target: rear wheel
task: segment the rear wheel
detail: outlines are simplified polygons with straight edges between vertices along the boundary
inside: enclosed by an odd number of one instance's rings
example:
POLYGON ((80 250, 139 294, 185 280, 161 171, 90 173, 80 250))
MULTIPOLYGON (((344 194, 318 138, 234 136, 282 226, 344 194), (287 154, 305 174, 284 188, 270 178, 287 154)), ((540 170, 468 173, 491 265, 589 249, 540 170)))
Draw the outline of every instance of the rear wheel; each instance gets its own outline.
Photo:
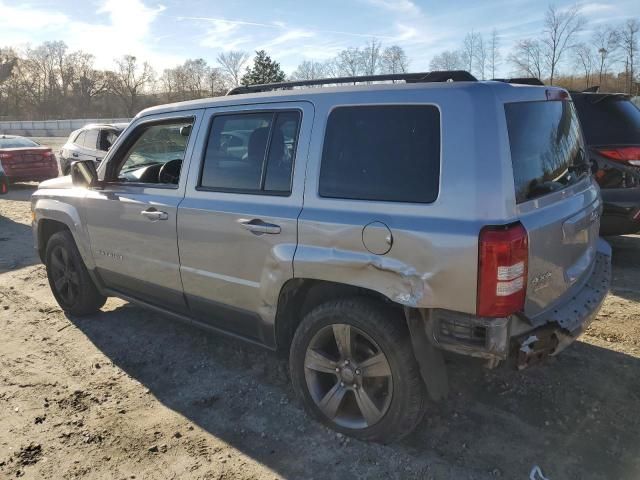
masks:
POLYGON ((47 244, 45 257, 48 280, 53 294, 59 304, 64 311, 74 315, 85 315, 97 312, 106 302, 106 297, 99 293, 84 264, 76 246, 74 239, 69 231, 61 231, 52 235, 47 244))
POLYGON ((396 440, 411 432, 422 418, 425 390, 413 352, 405 321, 401 314, 383 304, 363 298, 331 301, 318 307, 305 316, 295 334, 290 353, 290 368, 294 388, 308 411, 326 425, 342 433, 364 440, 371 440, 386 443, 396 440))

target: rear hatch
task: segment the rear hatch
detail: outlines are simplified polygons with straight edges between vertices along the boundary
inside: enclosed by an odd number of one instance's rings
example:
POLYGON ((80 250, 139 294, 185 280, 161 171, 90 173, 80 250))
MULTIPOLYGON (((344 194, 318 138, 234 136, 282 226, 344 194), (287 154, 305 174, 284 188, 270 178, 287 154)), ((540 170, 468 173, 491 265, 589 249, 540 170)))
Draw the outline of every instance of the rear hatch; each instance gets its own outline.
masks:
POLYGON ((579 289, 591 273, 596 255, 601 204, 598 188, 592 180, 586 158, 584 142, 574 106, 563 96, 556 100, 505 103, 505 109, 513 170, 518 216, 528 233, 529 253, 525 315, 535 324, 536 317, 571 297, 571 293, 579 289))
POLYGON ((57 168, 55 158, 50 148, 44 147, 34 147, 32 148, 12 148, 0 150, 0 160, 7 176, 12 177, 26 176, 38 172, 48 172, 57 168))

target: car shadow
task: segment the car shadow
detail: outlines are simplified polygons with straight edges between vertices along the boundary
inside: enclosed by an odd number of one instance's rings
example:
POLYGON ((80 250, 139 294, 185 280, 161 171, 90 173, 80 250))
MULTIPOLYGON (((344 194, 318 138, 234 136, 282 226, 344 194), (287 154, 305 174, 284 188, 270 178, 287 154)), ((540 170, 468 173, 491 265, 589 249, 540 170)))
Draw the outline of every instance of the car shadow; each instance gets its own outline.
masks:
POLYGON ((546 364, 521 372, 505 368, 485 371, 478 362, 458 357, 448 359, 452 391, 446 403, 430 406, 424 419, 415 432, 401 442, 388 446, 346 440, 308 418, 291 390, 285 360, 261 348, 185 325, 129 303, 114 310, 71 320, 118 367, 145 386, 162 404, 286 478, 335 478, 526 478, 533 465, 540 465, 551 478, 639 478, 640 424, 640 360, 622 353, 579 342, 546 364))
POLYGON ((640 286, 637 282, 637 273, 640 268, 640 235, 627 235, 627 236, 606 237, 612 248, 613 258, 612 256, 613 274, 612 293, 617 296, 636 302, 640 302, 640 286))
MULTIPOLYGON (((35 264, 40 262, 33 247, 31 226, 26 224, 14 221, 4 216, 0 215, 0 274, 6 272, 35 264)), ((2 202, 2 197, 0 197, 0 202, 2 202)))

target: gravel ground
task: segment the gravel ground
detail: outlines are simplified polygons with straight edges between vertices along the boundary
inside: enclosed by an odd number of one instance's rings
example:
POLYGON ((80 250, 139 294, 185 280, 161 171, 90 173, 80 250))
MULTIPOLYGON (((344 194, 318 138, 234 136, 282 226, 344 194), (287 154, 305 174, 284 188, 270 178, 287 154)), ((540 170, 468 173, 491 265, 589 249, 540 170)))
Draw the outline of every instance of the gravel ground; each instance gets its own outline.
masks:
POLYGON ((549 479, 640 479, 640 303, 640 236, 614 238, 614 287, 599 317, 580 341, 544 365, 521 372, 504 369, 486 371, 476 362, 457 357, 448 358, 453 392, 446 403, 431 406, 418 430, 395 446, 367 444, 339 436, 307 418, 291 391, 285 361, 262 349, 176 323, 167 318, 116 299, 110 299, 101 313, 88 318, 66 317, 57 306, 49 290, 44 269, 31 248, 29 198, 34 186, 17 186, 0 202, 0 477, 127 479, 189 478, 202 479, 304 478, 527 479, 534 465, 539 465, 549 479))

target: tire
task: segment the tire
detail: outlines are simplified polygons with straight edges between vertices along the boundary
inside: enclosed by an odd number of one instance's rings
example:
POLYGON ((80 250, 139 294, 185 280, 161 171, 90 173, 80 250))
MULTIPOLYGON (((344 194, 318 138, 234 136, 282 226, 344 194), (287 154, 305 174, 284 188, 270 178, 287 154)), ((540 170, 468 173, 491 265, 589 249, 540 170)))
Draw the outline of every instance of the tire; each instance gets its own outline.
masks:
POLYGON ((405 320, 401 314, 381 302, 366 298, 351 298, 327 302, 315 308, 304 317, 296 331, 291 345, 289 363, 293 387, 308 412, 325 425, 341 433, 361 440, 391 443, 410 433, 419 423, 424 413, 425 396, 426 390, 415 358, 405 320), (350 362, 346 362, 336 339, 349 337, 351 348, 350 362), (331 337, 337 346, 332 354, 331 337), (366 398, 370 398, 375 408, 371 409, 366 398), (381 360, 380 353, 385 358, 386 364, 381 360), (349 386, 352 376, 355 381, 349 386), (374 358, 380 360, 372 363, 374 358))
POLYGON ((65 230, 53 234, 46 245, 45 262, 49 284, 53 294, 61 308, 69 314, 79 316, 87 315, 97 312, 105 303, 107 298, 99 293, 84 264, 71 233, 65 230))

